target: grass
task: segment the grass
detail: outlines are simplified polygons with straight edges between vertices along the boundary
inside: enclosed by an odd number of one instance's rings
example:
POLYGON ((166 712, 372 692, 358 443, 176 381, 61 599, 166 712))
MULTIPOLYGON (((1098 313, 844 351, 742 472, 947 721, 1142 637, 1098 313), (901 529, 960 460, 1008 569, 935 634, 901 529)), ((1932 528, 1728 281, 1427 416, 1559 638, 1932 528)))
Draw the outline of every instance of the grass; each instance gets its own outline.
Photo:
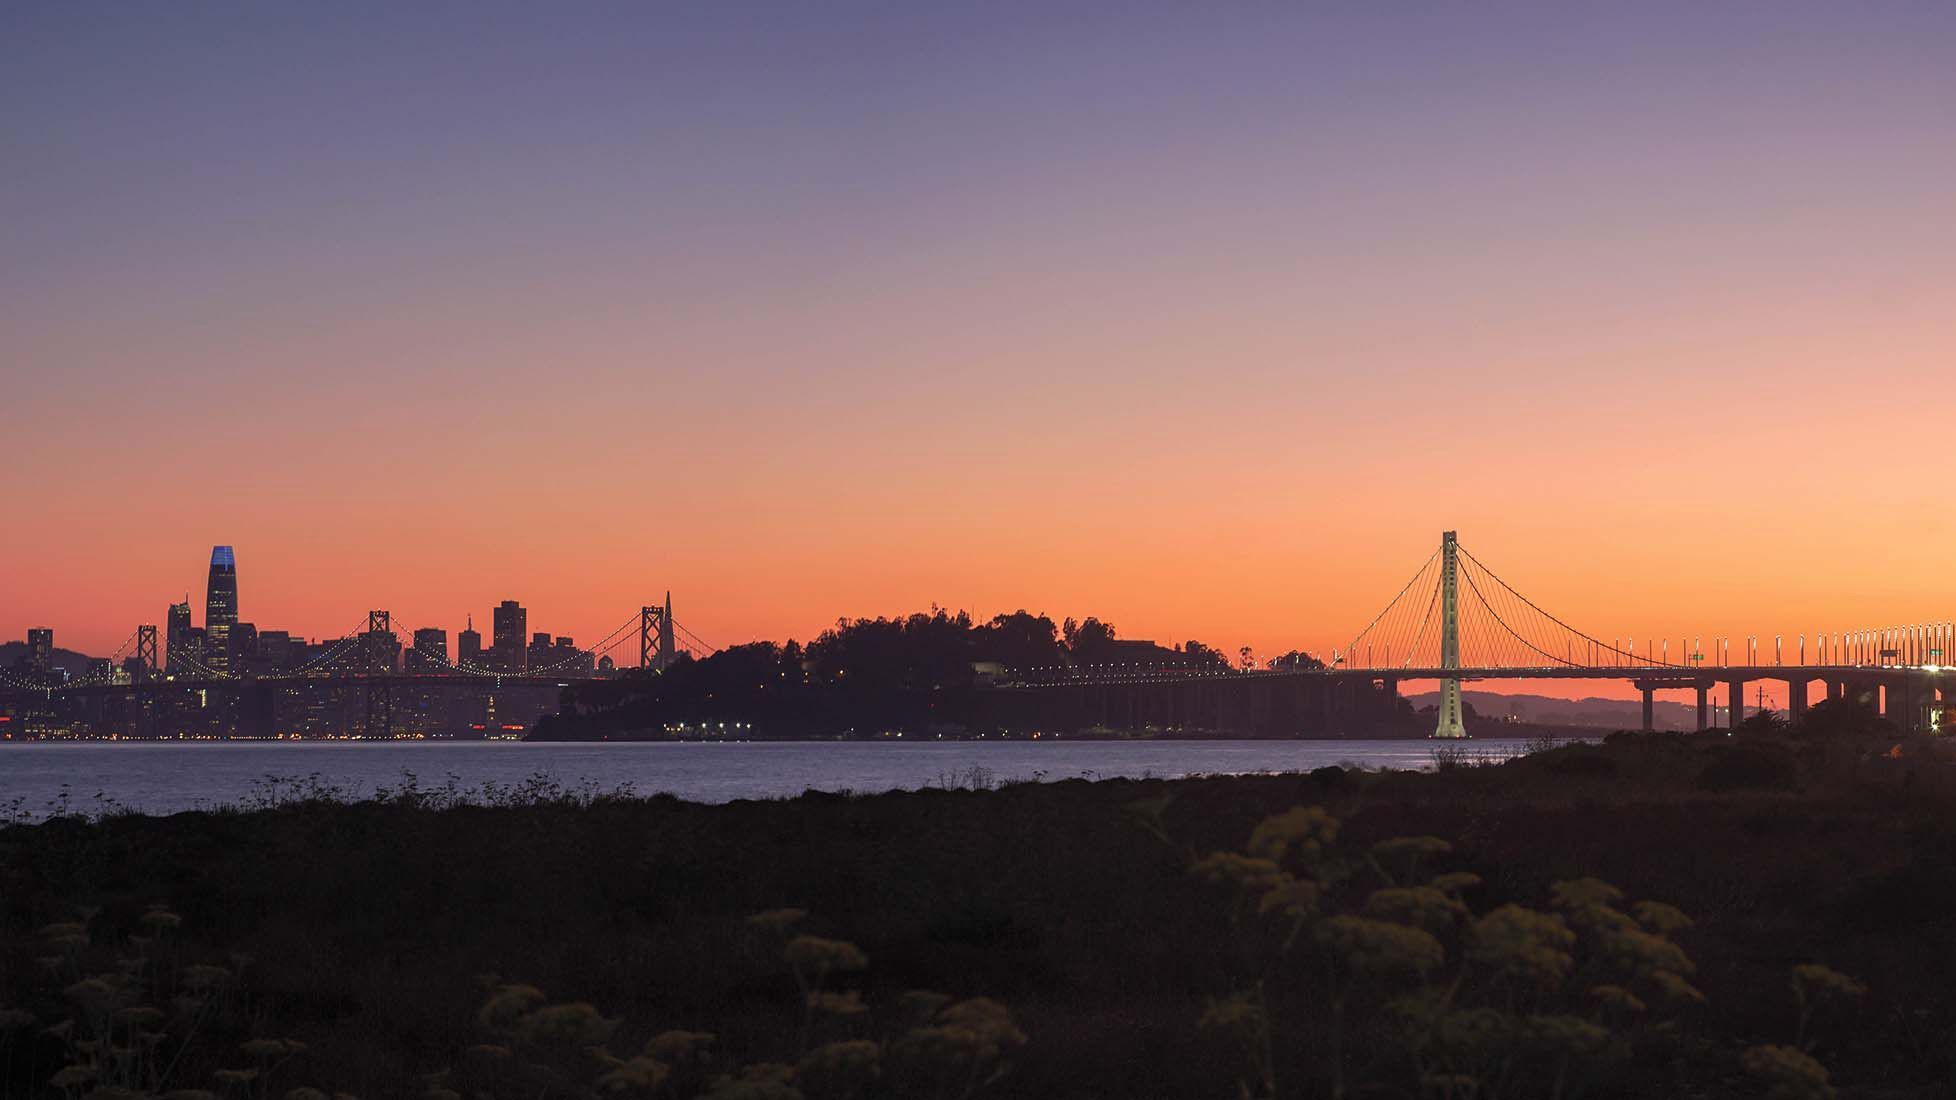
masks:
MULTIPOLYGON (((292 1042, 246 1090, 273 1096, 304 1085, 364 1097, 421 1096, 454 1082, 472 1047, 499 1045, 477 1016, 491 989, 522 984, 612 1022, 605 1045, 623 1059, 673 1028, 711 1032, 730 1088, 746 1065, 795 1065, 822 1040, 874 1043, 887 1057, 918 1024, 901 1007, 912 990, 1002 1001, 1028 1042, 998 1054, 1004 1075, 980 1074, 983 1096, 1240 1097, 1246 1084, 1244 1042, 1226 1029, 1197 1026, 1208 1010, 1258 988, 1270 1026, 1267 1075, 1278 1095, 1321 1096, 1342 1076, 1349 1095, 1414 1095, 1384 1003, 1410 987, 1353 984, 1335 971, 1334 933, 1303 935, 1288 957, 1271 953, 1279 929, 1189 867, 1210 852, 1245 852, 1261 822, 1317 805, 1338 821, 1337 858, 1358 869, 1326 890, 1321 918, 1366 905, 1365 854, 1394 837, 1442 837, 1452 850, 1420 870, 1478 875, 1467 902, 1478 917, 1510 904, 1548 911, 1556 884, 1590 877, 1690 915, 1674 937, 1708 1003, 1666 1006, 1677 1038, 1583 1084, 1587 1096, 1766 1094, 1773 1074, 1823 1062, 1842 1095, 1930 1095, 1949 1084, 1956 1023, 1956 955, 1946 943, 1956 897, 1956 771, 1930 754, 1887 759, 1870 740, 1632 735, 1432 774, 1321 771, 1305 776, 996 785, 987 777, 950 777, 936 790, 710 806, 618 795, 509 797, 496 807, 401 795, 349 804, 317 791, 242 812, 67 819, 0 829, 0 1013, 16 1013, 0 1054, 0 1097, 81 1095, 47 1083, 72 1054, 70 1041, 41 1030, 78 1013, 67 986, 134 950, 170 952, 146 973, 219 965, 234 974, 221 1007, 163 1029, 174 1061, 166 1087, 241 1091, 215 1074, 248 1065, 241 1043, 292 1042), (786 908, 806 911, 799 934, 859 946, 867 965, 823 989, 757 938, 748 916, 786 908), (1795 989, 1794 967, 1818 965, 1867 987, 1864 996, 1829 1001, 1824 977, 1795 989), (868 1007, 811 1023, 810 995, 853 993, 868 1007), (45 928, 79 921, 87 933, 52 970, 45 928), (1333 990, 1348 1003, 1335 1066, 1326 1042, 1333 990), (144 923, 156 911, 179 919, 165 934, 144 923)), ((1464 927, 1438 935, 1451 967, 1472 943, 1464 927)), ((896 1076, 853 1085, 865 1096, 896 1095, 896 1076)), ((595 1062, 572 1085, 595 1089, 595 1062)))

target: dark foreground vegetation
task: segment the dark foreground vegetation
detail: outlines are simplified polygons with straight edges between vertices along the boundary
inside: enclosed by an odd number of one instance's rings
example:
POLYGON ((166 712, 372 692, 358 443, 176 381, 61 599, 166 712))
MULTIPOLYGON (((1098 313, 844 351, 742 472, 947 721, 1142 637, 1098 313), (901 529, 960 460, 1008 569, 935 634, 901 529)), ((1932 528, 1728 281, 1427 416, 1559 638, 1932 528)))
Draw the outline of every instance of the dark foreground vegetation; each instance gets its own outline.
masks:
POLYGON ((1956 1043, 1956 774, 1931 743, 1899 743, 1866 717, 1826 708, 1798 731, 1760 723, 1736 736, 1628 735, 1545 751, 1505 765, 1394 773, 1055 784, 704 806, 667 799, 509 797, 484 808, 406 791, 357 805, 305 799, 251 812, 57 821, 0 832, 0 1096, 721 1097, 1350 1097, 1948 1096, 1956 1043))

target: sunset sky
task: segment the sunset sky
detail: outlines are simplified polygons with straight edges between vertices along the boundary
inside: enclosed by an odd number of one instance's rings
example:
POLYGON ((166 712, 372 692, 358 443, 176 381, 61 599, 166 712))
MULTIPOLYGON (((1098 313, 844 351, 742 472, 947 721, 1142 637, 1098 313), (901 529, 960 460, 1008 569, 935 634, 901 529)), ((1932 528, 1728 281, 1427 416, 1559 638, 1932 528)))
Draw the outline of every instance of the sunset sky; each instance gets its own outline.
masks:
POLYGON ((453 631, 507 597, 529 606, 532 627, 591 641, 671 589, 678 619, 714 642, 810 636, 838 617, 948 607, 1100 616, 1130 636, 1276 651, 1342 646, 1413 575, 1446 529, 1538 603, 1602 637, 1799 633, 1956 617, 1956 4, 387 4, 237 5, 8 3, 0 14, 0 341, 7 532, 0 540, 0 639, 52 625, 59 645, 105 654, 188 591, 199 608, 211 544, 237 547, 243 619, 312 636, 343 634, 372 607, 453 631))

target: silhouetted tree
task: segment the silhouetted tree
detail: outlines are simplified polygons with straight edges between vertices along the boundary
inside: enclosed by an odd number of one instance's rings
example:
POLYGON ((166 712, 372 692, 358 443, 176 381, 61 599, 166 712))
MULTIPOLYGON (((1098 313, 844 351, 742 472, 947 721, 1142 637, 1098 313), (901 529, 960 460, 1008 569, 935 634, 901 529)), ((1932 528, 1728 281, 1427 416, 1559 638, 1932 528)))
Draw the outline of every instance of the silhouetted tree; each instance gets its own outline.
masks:
POLYGON ((844 619, 810 643, 807 653, 817 679, 841 684, 853 691, 911 689, 970 684, 973 628, 968 613, 951 614, 937 606, 929 613, 915 613, 904 619, 844 619))
POLYGON ((1092 617, 1078 623, 1070 617, 1064 621, 1063 632, 1067 653, 1076 664, 1107 663, 1114 658, 1112 643, 1116 640, 1115 627, 1092 617))
POLYGON ((1179 663, 1182 667, 1197 669, 1225 669, 1229 666, 1226 656, 1219 650, 1194 640, 1183 642, 1177 651, 1181 656, 1179 663))
POLYGON ((1042 614, 1035 616, 1022 609, 1009 614, 1000 614, 975 630, 972 645, 973 659, 996 661, 1016 670, 1062 664, 1066 655, 1059 642, 1060 630, 1051 618, 1042 614))
POLYGON ((1894 723, 1876 713, 1870 707, 1848 700, 1830 700, 1815 704, 1807 710, 1795 727, 1795 731, 1799 736, 1815 738, 1888 738, 1896 735, 1897 729, 1894 723))
POLYGON ((1298 650, 1292 650, 1274 659, 1271 668, 1287 671, 1305 671, 1320 670, 1326 667, 1323 661, 1305 652, 1298 650))
POLYGON ((1789 728, 1786 719, 1778 712, 1768 709, 1756 711, 1738 723, 1733 732, 1764 736, 1776 736, 1784 733, 1789 728))

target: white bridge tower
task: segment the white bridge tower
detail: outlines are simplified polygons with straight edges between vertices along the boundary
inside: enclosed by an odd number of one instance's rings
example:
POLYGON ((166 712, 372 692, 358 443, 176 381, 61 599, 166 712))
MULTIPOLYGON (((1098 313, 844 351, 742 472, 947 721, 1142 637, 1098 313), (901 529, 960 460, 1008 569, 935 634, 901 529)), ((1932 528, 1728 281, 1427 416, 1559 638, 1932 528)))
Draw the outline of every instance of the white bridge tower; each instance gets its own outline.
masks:
MULTIPOLYGON (((1441 585, 1442 612, 1441 665, 1442 670, 1456 670, 1460 668, 1457 585, 1458 581, 1458 553, 1456 532, 1448 531, 1443 534, 1441 585)), ((1458 678, 1442 679, 1439 698, 1437 723, 1433 738, 1460 739, 1467 737, 1463 721, 1460 682, 1458 678)))

